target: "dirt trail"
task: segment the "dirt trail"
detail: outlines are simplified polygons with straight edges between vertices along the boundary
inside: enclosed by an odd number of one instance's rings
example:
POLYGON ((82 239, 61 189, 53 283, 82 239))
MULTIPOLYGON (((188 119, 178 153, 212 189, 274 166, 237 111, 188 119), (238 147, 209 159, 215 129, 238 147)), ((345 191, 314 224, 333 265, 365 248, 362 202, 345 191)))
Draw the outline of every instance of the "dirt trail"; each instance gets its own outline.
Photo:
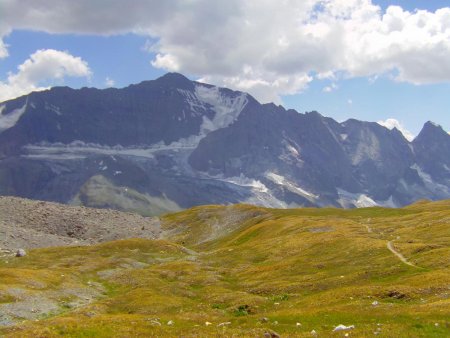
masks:
MULTIPOLYGON (((410 266, 417 267, 417 266, 411 263, 399 252, 394 248, 393 243, 392 241, 388 241, 386 245, 388 249, 389 250, 399 259, 405 264, 409 265, 410 266)), ((364 225, 367 230, 368 233, 372 233, 373 232, 372 229, 369 224, 370 224, 371 219, 369 218, 366 223, 361 224, 364 225)))
POLYGON ((366 222, 364 223, 359 223, 365 227, 368 233, 372 233, 372 229, 369 224, 370 224, 371 220, 371 218, 368 218, 366 222))
POLYGON ((396 251, 396 250, 393 245, 392 241, 389 241, 387 244, 387 248, 396 256, 404 263, 410 266, 417 267, 417 266, 409 262, 400 252, 396 251))

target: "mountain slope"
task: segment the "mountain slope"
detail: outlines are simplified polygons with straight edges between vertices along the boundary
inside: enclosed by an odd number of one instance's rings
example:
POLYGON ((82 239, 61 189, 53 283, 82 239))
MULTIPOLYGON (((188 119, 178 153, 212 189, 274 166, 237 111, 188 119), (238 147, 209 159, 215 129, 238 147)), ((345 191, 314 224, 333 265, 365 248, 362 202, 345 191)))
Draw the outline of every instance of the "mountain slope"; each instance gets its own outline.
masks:
POLYGON ((263 105, 247 94, 192 81, 179 74, 170 73, 158 79, 119 89, 83 88, 77 91, 63 86, 35 93, 0 104, 0 195, 10 195, 73 204, 136 211, 144 215, 155 215, 205 204, 248 203, 271 207, 324 206, 330 205, 348 208, 374 205, 403 206, 422 198, 441 199, 450 198, 450 136, 437 126, 427 123, 418 137, 410 144, 397 129, 389 130, 375 123, 352 120, 339 123, 316 112, 303 114, 272 104, 263 105))
MULTIPOLYGON (((161 217, 162 240, 131 239, 81 247, 64 247, 30 250, 25 258, 0 257, 0 335, 8 337, 55 336, 161 336, 176 337, 182 335, 212 336, 217 335, 262 336, 266 332, 275 332, 283 336, 310 337, 313 329, 320 336, 343 336, 345 332, 332 332, 340 324, 355 327, 346 331, 353 336, 371 336, 377 334, 392 337, 448 337, 450 307, 448 291, 450 262, 450 239, 448 235, 450 201, 418 203, 401 209, 367 208, 348 210, 327 208, 283 209, 267 209, 247 205, 199 207, 161 217), (395 252, 405 258, 407 265, 395 252)), ((96 215, 87 213, 87 222, 96 215)), ((49 209, 50 214, 57 209, 49 209)))

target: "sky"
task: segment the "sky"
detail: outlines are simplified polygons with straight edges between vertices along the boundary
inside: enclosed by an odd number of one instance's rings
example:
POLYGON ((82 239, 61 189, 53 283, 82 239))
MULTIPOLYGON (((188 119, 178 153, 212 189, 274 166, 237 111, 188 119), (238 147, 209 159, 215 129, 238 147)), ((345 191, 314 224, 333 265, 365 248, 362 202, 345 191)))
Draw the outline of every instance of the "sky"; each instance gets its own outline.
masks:
POLYGON ((417 135, 425 121, 432 120, 450 132, 450 2, 441 0, 167 0, 94 0, 0 0, 0 102, 35 91, 62 85, 74 87, 122 87, 145 80, 154 79, 168 72, 180 72, 191 79, 248 92, 261 102, 274 102, 301 112, 316 110, 341 122, 349 118, 378 122, 390 128, 397 127, 410 139, 417 135))

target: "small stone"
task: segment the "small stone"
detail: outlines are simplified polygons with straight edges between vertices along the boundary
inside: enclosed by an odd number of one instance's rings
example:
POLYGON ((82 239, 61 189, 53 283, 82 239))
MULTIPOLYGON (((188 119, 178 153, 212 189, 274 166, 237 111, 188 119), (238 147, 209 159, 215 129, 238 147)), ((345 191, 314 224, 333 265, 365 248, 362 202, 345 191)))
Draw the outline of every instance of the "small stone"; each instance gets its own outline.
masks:
POLYGON ((297 327, 301 327, 303 325, 301 323, 297 322, 296 325, 297 327))
POLYGON ((436 323, 434 324, 436 328, 437 327, 439 326, 439 323, 436 323))
POLYGON ((167 323, 167 325, 171 326, 172 325, 175 323, 171 320, 170 319, 167 323))
POLYGON ((264 335, 265 338, 280 338, 280 335, 277 333, 273 331, 269 332, 265 332, 264 335))
POLYGON ((374 306, 377 306, 379 304, 378 301, 376 301, 372 302, 373 307, 374 306))
POLYGON ((274 321, 273 324, 274 325, 278 325, 278 321, 274 321))
POLYGON ((224 322, 217 325, 219 327, 229 325, 231 325, 231 322, 224 322))
POLYGON ((154 325, 158 326, 161 326, 161 323, 159 321, 155 320, 150 320, 150 324, 156 326, 154 325))
POLYGON ((260 317, 260 322, 265 323, 269 321, 270 320, 266 317, 262 317, 261 319, 260 317))
POLYGON ((18 249, 16 253, 16 257, 22 257, 26 256, 26 251, 23 249, 18 249))
POLYGON ((317 332, 314 330, 313 330, 310 332, 312 336, 317 336, 317 332))
POLYGON ((205 326, 213 325, 212 324, 212 323, 207 321, 205 322, 205 326))

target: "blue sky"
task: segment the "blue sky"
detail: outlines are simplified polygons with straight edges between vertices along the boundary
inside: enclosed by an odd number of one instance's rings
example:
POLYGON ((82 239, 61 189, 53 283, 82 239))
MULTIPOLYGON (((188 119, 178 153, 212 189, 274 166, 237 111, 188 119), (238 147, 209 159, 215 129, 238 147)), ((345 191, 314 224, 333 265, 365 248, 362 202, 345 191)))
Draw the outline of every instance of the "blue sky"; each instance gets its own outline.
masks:
POLYGON ((372 121, 394 119, 415 136, 427 120, 435 121, 450 132, 450 27, 445 27, 446 20, 450 20, 450 4, 446 1, 413 1, 329 0, 325 7, 312 16, 306 4, 294 9, 275 3, 262 6, 251 0, 236 2, 234 7, 231 1, 192 1, 189 6, 179 0, 164 6, 158 1, 136 0, 139 5, 129 9, 130 22, 123 19, 123 2, 112 0, 107 14, 91 1, 81 1, 72 10, 73 2, 61 0, 57 4, 67 3, 68 12, 55 5, 55 0, 48 0, 46 6, 28 2, 29 15, 23 13, 23 2, 0 0, 0 68, 0 99, 5 99, 54 85, 66 85, 77 88, 87 86, 103 88, 109 85, 120 87, 161 76, 168 71, 178 71, 194 79, 249 92, 262 102, 275 101, 300 112, 316 110, 339 121, 351 118, 372 121), (427 38, 436 42, 435 46, 423 43, 427 38), (377 34, 365 28, 365 19, 377 34), (99 13, 91 18, 83 13, 99 13), (449 17, 440 9, 447 8, 449 17), (393 11, 392 5, 401 6, 393 11), (32 16, 39 11, 41 16, 32 16), (424 10, 421 15, 416 9, 424 10))

